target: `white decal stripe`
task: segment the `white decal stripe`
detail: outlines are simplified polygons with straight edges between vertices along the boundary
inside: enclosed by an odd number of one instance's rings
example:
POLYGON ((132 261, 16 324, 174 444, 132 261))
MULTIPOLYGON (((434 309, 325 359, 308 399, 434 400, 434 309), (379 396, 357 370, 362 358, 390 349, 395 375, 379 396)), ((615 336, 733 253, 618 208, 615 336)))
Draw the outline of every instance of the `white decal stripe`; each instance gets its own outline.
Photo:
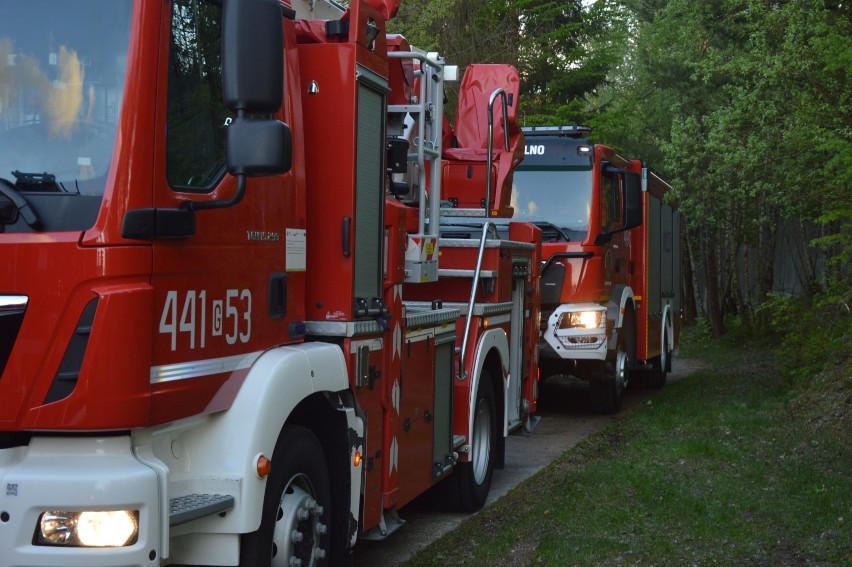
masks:
POLYGON ((250 367, 261 355, 262 350, 250 353, 218 358, 187 362, 151 367, 150 372, 150 382, 154 384, 212 375, 246 369, 250 367))

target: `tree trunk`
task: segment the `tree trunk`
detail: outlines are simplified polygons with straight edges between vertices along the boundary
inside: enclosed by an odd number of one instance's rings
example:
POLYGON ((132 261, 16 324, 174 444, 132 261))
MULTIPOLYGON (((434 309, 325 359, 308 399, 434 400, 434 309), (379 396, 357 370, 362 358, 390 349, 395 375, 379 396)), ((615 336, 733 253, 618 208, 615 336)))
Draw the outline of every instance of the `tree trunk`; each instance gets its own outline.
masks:
POLYGON ((696 276, 692 263, 693 259, 689 235, 685 222, 681 222, 681 237, 682 244, 681 248, 682 252, 681 264, 681 268, 683 323, 687 325, 694 323, 698 317, 698 310, 697 305, 700 303, 697 296, 697 286, 694 280, 696 276))
POLYGON ((713 338, 719 338, 724 334, 723 315, 719 282, 717 239, 713 238, 714 234, 705 226, 702 232, 704 236, 705 264, 705 277, 707 312, 708 319, 710 323, 713 338))

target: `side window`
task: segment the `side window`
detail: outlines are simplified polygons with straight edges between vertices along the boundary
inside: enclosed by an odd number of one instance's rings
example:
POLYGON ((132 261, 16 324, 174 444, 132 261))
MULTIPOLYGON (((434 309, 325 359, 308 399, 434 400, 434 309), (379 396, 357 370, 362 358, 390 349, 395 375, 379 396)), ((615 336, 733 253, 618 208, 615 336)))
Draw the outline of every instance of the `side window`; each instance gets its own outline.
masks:
POLYGON ((621 203, 620 176, 612 173, 603 173, 601 181, 601 231, 609 231, 620 227, 623 223, 621 216, 622 207, 621 203))
POLYGON ((168 96, 167 155, 166 173, 168 182, 173 188, 184 191, 210 191, 225 172, 225 150, 226 126, 233 114, 222 103, 222 80, 220 60, 221 44, 221 6, 202 0, 173 0, 168 96))

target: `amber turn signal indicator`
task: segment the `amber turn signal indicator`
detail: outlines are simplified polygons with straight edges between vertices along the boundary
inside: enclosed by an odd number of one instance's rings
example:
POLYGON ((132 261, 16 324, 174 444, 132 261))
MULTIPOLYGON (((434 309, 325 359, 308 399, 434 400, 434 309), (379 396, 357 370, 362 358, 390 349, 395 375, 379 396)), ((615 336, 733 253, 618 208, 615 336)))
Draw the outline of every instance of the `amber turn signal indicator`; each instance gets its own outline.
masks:
POLYGON ((262 454, 257 459, 256 466, 256 470, 259 478, 263 478, 267 476, 271 473, 272 466, 272 462, 262 454))

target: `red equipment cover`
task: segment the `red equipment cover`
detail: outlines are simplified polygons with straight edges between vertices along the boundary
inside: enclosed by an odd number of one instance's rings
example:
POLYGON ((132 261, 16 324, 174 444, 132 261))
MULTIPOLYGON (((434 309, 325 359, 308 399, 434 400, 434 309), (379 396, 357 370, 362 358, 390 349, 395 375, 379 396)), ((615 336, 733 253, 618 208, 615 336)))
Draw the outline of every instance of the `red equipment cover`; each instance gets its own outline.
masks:
POLYGON ((512 210, 510 206, 512 172, 524 156, 523 135, 516 122, 520 81, 518 71, 510 64, 474 64, 467 67, 460 88, 453 147, 444 146, 443 157, 449 165, 443 168, 444 184, 442 191, 442 198, 456 199, 460 206, 464 208, 480 202, 481 194, 480 178, 485 180, 485 175, 492 175, 494 181, 491 198, 492 210, 488 212, 488 216, 512 217, 512 210), (457 164, 464 166, 463 173, 472 165, 483 169, 487 160, 489 100, 497 88, 502 88, 506 95, 506 123, 504 124, 502 103, 499 98, 495 100, 493 107, 492 171, 475 174, 476 179, 466 172, 460 176, 457 164), (504 131, 509 133, 509 148, 504 147, 504 131))
POLYGON ((366 4, 367 4, 373 8, 381 14, 385 21, 389 20, 394 17, 395 17, 399 8, 400 0, 364 0, 366 4))
MULTIPOLYGON (((516 121, 520 80, 517 70, 511 64, 472 64, 467 67, 460 88, 455 127, 456 148, 445 148, 445 153, 449 158, 469 160, 486 159, 486 153, 488 137, 488 103, 493 92, 498 88, 502 88, 506 93, 509 104, 507 110, 510 139, 510 151, 514 152, 513 137, 521 133, 516 121), (479 152, 469 150, 484 150, 479 152)), ((501 102, 494 102, 494 150, 502 149, 504 125, 503 126, 501 102)))

